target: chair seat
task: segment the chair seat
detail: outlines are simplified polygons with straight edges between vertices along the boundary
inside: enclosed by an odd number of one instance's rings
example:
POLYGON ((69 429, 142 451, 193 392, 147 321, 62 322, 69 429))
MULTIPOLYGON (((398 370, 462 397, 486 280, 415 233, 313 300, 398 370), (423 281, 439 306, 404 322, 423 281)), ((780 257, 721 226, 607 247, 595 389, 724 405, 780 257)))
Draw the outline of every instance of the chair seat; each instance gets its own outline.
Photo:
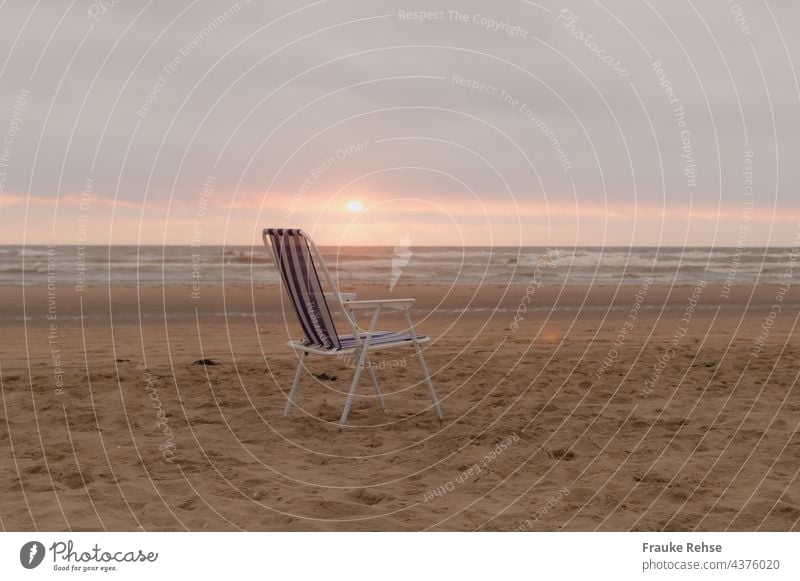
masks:
MULTIPOLYGON (((352 334, 338 335, 341 346, 340 349, 333 350, 315 346, 310 346, 308 340, 292 340, 287 343, 292 348, 301 351, 315 353, 323 355, 339 355, 355 353, 357 349, 355 338, 352 334)), ((396 347, 407 345, 413 345, 413 340, 410 333, 379 331, 375 331, 371 336, 369 348, 370 351, 383 348, 396 347)), ((430 341, 430 337, 418 335, 417 338, 418 343, 422 344, 430 341)), ((361 333, 360 338, 362 342, 366 340, 368 333, 361 333)))
MULTIPOLYGON (((372 333, 370 340, 370 345, 376 345, 388 343, 394 343, 406 341, 412 341, 412 336, 408 333, 381 331, 376 331, 372 333)), ((354 335, 350 334, 338 335, 342 349, 346 349, 356 347, 357 345, 354 335)), ((362 342, 366 341, 368 333, 361 333, 360 338, 362 342)), ((418 336, 418 341, 425 341, 429 338, 422 336, 418 336)))

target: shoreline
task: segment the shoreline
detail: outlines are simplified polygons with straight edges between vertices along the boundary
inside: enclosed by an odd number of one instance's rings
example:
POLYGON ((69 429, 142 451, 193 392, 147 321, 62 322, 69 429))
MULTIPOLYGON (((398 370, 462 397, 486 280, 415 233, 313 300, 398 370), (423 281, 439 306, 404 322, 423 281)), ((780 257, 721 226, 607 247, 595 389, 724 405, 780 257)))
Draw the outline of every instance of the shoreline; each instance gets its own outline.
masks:
MULTIPOLYGON (((77 293, 73 286, 54 286, 49 289, 46 285, 20 287, 0 286, 0 320, 22 320, 23 311, 30 321, 45 318, 49 309, 55 309, 57 315, 74 319, 82 314, 93 316, 121 314, 133 308, 144 314, 166 314, 170 317, 194 316, 198 313, 274 314, 283 312, 286 302, 284 291, 278 284, 250 285, 217 285, 201 286, 199 290, 189 284, 166 286, 93 286, 77 293)), ((517 310, 527 294, 526 307, 536 311, 552 310, 561 312, 617 310, 631 304, 642 286, 641 282, 626 285, 584 284, 530 286, 523 284, 496 285, 398 284, 391 293, 385 284, 340 285, 342 292, 356 292, 358 299, 415 298, 414 312, 435 315, 439 310, 443 313, 502 313, 517 310)), ((758 309, 773 305, 783 286, 778 284, 738 285, 706 284, 699 302, 700 309, 758 309)), ((668 285, 654 283, 647 285, 647 298, 643 307, 648 310, 680 306, 688 300, 696 284, 668 285)), ((790 288, 780 302, 789 307, 800 306, 800 295, 795 288, 790 288)))

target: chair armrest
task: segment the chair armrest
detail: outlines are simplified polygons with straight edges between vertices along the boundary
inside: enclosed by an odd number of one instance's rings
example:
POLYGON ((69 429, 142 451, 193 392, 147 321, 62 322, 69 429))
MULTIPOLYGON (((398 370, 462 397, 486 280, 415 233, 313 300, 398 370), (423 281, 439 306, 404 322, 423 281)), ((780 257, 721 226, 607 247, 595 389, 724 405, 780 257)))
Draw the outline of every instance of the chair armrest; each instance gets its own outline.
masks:
POLYGON ((402 310, 408 309, 415 303, 415 299, 379 299, 375 300, 352 300, 347 303, 348 307, 353 310, 360 309, 367 309, 384 308, 402 310))
MULTIPOLYGON (((356 293, 341 293, 340 291, 339 295, 343 301, 348 302, 354 300, 356 297, 356 293)), ((325 292, 324 295, 327 300, 333 300, 337 299, 337 294, 332 292, 325 292)))

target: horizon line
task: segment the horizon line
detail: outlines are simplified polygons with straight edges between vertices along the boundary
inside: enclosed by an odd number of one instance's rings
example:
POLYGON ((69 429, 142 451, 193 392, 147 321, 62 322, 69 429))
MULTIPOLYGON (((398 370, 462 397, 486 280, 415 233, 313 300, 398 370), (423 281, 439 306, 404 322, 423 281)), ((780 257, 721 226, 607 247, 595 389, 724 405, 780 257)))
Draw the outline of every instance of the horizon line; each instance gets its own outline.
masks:
MULTIPOLYGON (((743 250, 774 249, 785 249, 790 250, 796 247, 791 245, 758 246, 720 245, 662 245, 658 246, 650 245, 606 245, 573 245, 553 244, 531 245, 462 245, 422 244, 412 244, 411 247, 443 248, 492 248, 505 249, 528 248, 539 248, 612 249, 739 249, 743 250)), ((20 244, 0 243, 0 248, 7 247, 13 248, 33 246, 46 247, 59 247, 57 246, 92 248, 127 247, 146 247, 165 248, 169 247, 198 248, 231 247, 263 247, 263 244, 202 244, 198 245, 188 244, 144 244, 138 243, 90 244, 60 243, 32 243, 20 244)), ((321 248, 394 248, 397 244, 353 244, 345 245, 317 244, 321 248)))

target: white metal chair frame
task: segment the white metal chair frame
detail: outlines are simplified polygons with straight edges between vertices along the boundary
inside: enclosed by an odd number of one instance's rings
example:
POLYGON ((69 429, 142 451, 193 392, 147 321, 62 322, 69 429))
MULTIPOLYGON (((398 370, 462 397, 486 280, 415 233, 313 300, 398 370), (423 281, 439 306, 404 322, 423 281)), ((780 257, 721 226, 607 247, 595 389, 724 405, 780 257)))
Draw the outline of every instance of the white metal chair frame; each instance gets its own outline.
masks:
MULTIPOLYGON (((288 416, 292 409, 306 359, 310 353, 326 356, 338 356, 356 354, 357 361, 354 375, 340 420, 340 429, 345 426, 363 369, 368 368, 374 392, 382 410, 386 413, 386 406, 380 390, 374 368, 369 363, 368 352, 410 345, 408 340, 371 345, 370 342, 375 332, 379 316, 384 309, 401 312, 405 318, 418 361, 424 376, 424 381, 433 403, 433 407, 440 423, 443 418, 438 398, 431 379, 423 354, 421 345, 430 341, 430 336, 418 337, 409 311, 416 299, 355 300, 355 293, 341 293, 334 279, 331 275, 319 250, 311 238, 300 229, 299 234, 303 236, 308 244, 315 264, 321 271, 332 292, 325 292, 325 301, 332 297, 337 302, 351 330, 356 345, 352 348, 328 349, 307 345, 301 340, 290 340, 287 345, 301 354, 283 415, 288 416), (358 326, 355 314, 357 310, 372 311, 369 329, 364 331, 358 326), (362 342, 361 336, 362 331, 366 336, 362 342)), ((268 248, 277 269, 281 268, 277 257, 268 240, 268 229, 264 229, 262 237, 264 243, 268 248)))

